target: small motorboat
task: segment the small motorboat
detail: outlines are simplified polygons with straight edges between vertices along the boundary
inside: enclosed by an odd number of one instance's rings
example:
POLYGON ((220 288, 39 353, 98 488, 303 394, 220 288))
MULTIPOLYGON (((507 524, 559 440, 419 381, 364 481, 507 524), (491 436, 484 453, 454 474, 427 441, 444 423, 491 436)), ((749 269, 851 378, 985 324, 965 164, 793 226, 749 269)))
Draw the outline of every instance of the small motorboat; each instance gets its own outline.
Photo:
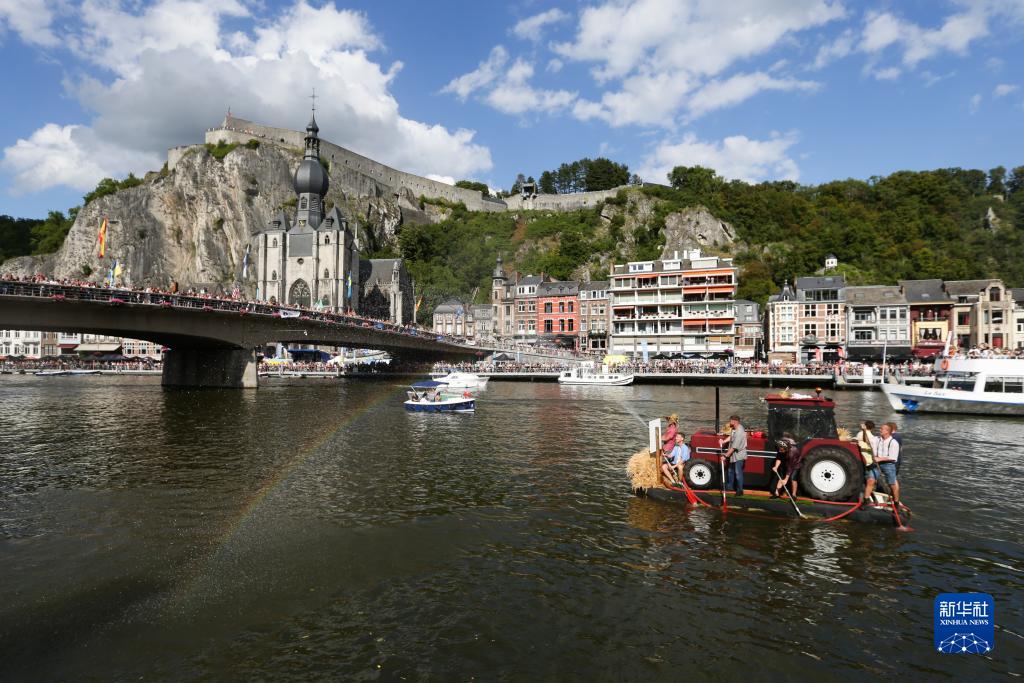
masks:
POLYGON ((448 387, 461 389, 465 388, 474 389, 485 389, 489 378, 472 373, 468 373, 453 371, 446 375, 433 377, 433 381, 444 384, 448 387))
POLYGON ((404 404, 406 410, 414 412, 449 412, 464 413, 475 412, 475 397, 467 388, 460 393, 448 393, 448 385, 434 380, 413 383, 407 393, 408 397, 404 404))
POLYGON ((605 364, 599 370, 585 366, 581 366, 561 372, 558 378, 559 383, 565 385, 621 386, 633 384, 634 376, 630 374, 624 374, 610 371, 605 364))

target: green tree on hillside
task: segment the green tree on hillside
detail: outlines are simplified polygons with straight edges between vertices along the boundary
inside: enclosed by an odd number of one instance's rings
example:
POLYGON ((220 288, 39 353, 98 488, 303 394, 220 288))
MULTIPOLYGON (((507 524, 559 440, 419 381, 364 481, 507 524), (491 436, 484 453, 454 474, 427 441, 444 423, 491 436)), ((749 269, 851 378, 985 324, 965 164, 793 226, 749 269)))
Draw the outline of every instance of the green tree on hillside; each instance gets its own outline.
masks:
POLYGON ((479 191, 483 197, 489 197, 489 189, 486 183, 468 180, 460 180, 455 183, 455 186, 461 188, 479 191))
POLYGON ((630 177, 628 166, 624 164, 618 164, 602 156, 592 160, 586 158, 580 162, 584 165, 584 179, 585 191, 598 191, 612 189, 629 183, 630 177))

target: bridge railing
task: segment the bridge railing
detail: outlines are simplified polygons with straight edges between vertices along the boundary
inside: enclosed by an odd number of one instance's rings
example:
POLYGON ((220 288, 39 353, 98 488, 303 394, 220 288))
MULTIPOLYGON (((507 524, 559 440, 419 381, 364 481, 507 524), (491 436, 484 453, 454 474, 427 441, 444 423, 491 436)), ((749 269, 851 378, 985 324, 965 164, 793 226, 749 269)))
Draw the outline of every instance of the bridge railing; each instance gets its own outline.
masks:
POLYGON ((277 317, 290 317, 350 327, 373 330, 422 338, 426 340, 460 346, 457 342, 442 335, 406 326, 343 314, 233 299, 225 299, 185 294, 176 294, 101 287, 89 287, 46 282, 27 282, 7 280, 0 280, 0 295, 37 297, 55 300, 102 302, 115 305, 129 304, 229 312, 277 317))

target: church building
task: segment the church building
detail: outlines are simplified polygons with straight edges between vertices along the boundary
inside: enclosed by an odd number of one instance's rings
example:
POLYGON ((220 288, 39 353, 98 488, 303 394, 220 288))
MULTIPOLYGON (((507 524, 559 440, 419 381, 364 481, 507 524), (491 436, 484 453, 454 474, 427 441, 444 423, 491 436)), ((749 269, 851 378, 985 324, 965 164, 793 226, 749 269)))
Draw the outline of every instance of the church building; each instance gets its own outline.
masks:
POLYGON ((336 312, 358 311, 360 290, 359 245, 357 230, 350 227, 336 206, 324 215, 324 200, 329 184, 328 175, 320 160, 319 130, 314 115, 306 127, 304 156, 294 175, 293 184, 297 196, 295 222, 291 222, 284 210, 280 210, 257 237, 257 298, 281 304, 314 307, 318 302, 324 309, 336 312))

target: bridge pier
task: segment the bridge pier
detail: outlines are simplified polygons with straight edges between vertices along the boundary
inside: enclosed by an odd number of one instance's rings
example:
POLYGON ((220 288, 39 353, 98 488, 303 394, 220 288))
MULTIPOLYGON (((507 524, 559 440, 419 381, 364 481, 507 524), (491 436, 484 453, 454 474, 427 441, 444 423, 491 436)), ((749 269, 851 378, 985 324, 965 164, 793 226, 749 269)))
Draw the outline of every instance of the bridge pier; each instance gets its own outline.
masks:
POLYGON ((251 350, 193 347, 169 349, 163 358, 162 383, 163 387, 196 388, 258 388, 258 379, 255 352, 251 350))

